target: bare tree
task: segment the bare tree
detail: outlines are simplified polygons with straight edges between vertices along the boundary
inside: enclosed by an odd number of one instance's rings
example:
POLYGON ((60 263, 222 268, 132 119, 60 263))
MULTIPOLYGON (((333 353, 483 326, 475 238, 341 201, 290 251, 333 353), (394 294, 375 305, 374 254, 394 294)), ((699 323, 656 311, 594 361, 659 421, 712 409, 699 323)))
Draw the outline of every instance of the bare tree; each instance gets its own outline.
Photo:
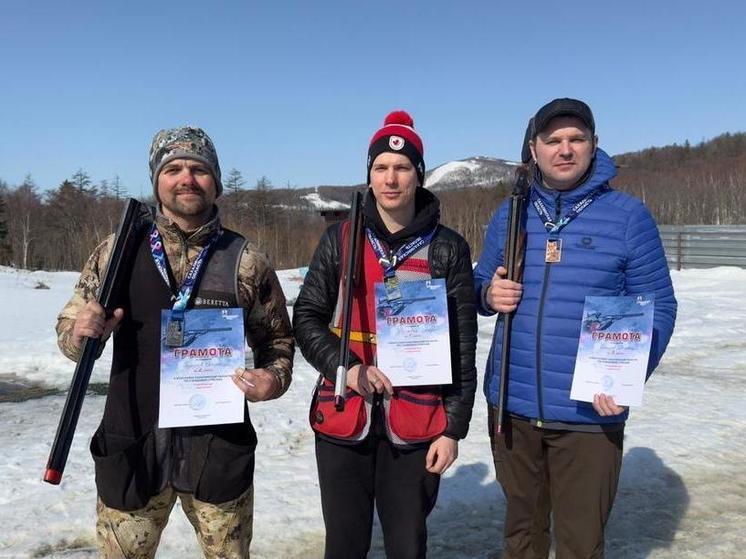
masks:
POLYGON ((265 252, 269 251, 268 243, 273 210, 272 205, 272 183, 267 177, 263 175, 257 181, 249 203, 246 209, 251 219, 253 227, 255 241, 259 248, 265 252))
POLYGON ((5 199, 6 199, 8 192, 8 185, 0 179, 0 264, 5 265, 11 263, 12 251, 10 244, 10 236, 7 221, 8 221, 6 203, 5 199))
POLYGON ((115 174, 111 182, 111 193, 115 198, 116 200, 120 200, 125 196, 126 192, 126 188, 122 184, 119 175, 115 174))
POLYGON ((32 243, 35 239, 36 219, 40 218, 42 204, 35 184, 30 174, 27 174, 22 184, 7 194, 6 199, 9 216, 9 230, 12 252, 12 261, 18 266, 25 268, 30 266, 30 254, 32 243))

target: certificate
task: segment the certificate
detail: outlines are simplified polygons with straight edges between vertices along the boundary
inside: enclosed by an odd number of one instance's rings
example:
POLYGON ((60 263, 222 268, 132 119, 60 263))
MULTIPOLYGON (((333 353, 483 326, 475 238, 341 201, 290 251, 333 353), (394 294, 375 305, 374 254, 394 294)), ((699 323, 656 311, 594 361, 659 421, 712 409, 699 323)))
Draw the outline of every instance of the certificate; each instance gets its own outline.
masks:
POLYGON ((654 294, 646 294, 635 296, 605 297, 586 297, 578 349, 570 397, 574 400, 592 402, 595 394, 603 393, 614 397, 616 405, 633 406, 641 405, 648 363, 653 328, 654 294))
POLYGON ((177 348, 167 344, 167 333, 171 310, 163 310, 161 316, 161 343, 159 417, 158 426, 161 428, 221 424, 242 422, 244 418, 245 400, 244 394, 233 382, 231 378, 236 368, 245 366, 245 349, 242 308, 223 309, 192 309, 185 311, 183 327, 183 342, 177 348))
POLYGON ((377 366, 391 381, 393 386, 404 386, 450 384, 452 379, 449 328, 445 279, 419 280, 399 283, 400 297, 388 299, 385 284, 375 283, 377 356, 377 366))

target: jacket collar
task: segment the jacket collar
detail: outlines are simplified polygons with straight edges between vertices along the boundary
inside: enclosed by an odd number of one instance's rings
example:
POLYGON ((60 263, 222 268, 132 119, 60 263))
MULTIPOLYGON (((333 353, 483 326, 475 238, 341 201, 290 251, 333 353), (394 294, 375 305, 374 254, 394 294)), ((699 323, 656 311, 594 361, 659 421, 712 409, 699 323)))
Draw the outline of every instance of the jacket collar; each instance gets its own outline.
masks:
POLYGON ((214 206, 212 216, 210 220, 192 232, 185 232, 170 218, 164 215, 159 204, 156 211, 155 221, 159 232, 164 242, 175 241, 184 241, 187 245, 196 246, 202 246, 210 239, 220 224, 217 206, 214 206))
POLYGON ((579 185, 573 189, 568 191, 559 191, 545 187, 541 182, 541 173, 535 172, 531 187, 534 189, 542 200, 553 204, 559 193, 563 207, 567 208, 569 204, 573 204, 579 201, 594 191, 607 185, 617 174, 616 168, 614 162, 608 154, 597 147, 595 156, 591 164, 591 168, 586 179, 579 185))
POLYGON ((415 192, 415 216, 411 223, 401 230, 395 233, 388 232, 378 211, 375 198, 369 187, 364 200, 363 207, 364 222, 366 226, 371 228, 376 236, 388 245, 391 250, 395 250, 400 246, 419 235, 429 232, 438 224, 440 215, 440 204, 438 198, 430 191, 419 186, 415 192))

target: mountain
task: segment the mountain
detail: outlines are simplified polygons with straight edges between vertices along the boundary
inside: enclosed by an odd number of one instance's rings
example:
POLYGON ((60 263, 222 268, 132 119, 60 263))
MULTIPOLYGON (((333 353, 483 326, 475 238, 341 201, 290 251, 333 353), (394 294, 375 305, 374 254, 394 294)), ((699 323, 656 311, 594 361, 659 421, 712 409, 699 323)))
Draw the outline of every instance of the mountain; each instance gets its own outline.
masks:
POLYGON ((498 183, 512 180, 516 167, 520 163, 495 158, 478 156, 470 158, 445 163, 426 173, 425 187, 435 192, 470 187, 483 187, 494 186, 498 183))
MULTIPOLYGON (((496 158, 478 156, 445 163, 427 172, 425 176, 425 187, 435 192, 449 191, 462 188, 494 186, 501 182, 507 182, 511 181, 518 163, 496 158)), ((331 210, 348 208, 351 194, 354 190, 365 188, 363 184, 344 186, 324 186, 296 189, 296 194, 315 210, 331 210)))
POLYGON ((347 209, 349 208, 349 204, 329 198, 324 198, 319 191, 319 187, 317 187, 307 194, 301 194, 299 197, 316 210, 336 210, 347 209))

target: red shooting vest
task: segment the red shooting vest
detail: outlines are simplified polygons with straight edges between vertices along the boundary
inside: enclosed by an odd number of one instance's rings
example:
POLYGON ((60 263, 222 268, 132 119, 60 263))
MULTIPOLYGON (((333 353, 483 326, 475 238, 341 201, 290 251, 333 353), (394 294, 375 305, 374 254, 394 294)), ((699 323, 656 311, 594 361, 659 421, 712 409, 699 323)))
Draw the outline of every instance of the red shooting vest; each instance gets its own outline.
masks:
MULTIPOLYGON (((429 441, 443 433, 446 427, 446 417, 439 386, 396 387, 391 398, 384 395, 383 406, 386 432, 390 440, 397 446, 406 446, 429 441)), ((371 422, 372 398, 366 399, 347 387, 345 411, 339 412, 334 408, 334 384, 320 374, 310 416, 311 425, 319 434, 337 441, 352 443, 362 441, 368 434, 371 422)), ((375 283, 383 282, 383 270, 371 245, 364 235, 361 282, 353 288, 351 311, 350 349, 365 365, 376 365, 376 330, 375 283)), ((395 273, 400 282, 431 279, 431 275, 428 261, 429 245, 425 245, 399 265, 395 273)), ((340 282, 336 307, 329 327, 337 336, 341 336, 344 270, 340 269, 340 282)), ((347 219, 340 227, 341 269, 346 261, 350 223, 347 219)))

